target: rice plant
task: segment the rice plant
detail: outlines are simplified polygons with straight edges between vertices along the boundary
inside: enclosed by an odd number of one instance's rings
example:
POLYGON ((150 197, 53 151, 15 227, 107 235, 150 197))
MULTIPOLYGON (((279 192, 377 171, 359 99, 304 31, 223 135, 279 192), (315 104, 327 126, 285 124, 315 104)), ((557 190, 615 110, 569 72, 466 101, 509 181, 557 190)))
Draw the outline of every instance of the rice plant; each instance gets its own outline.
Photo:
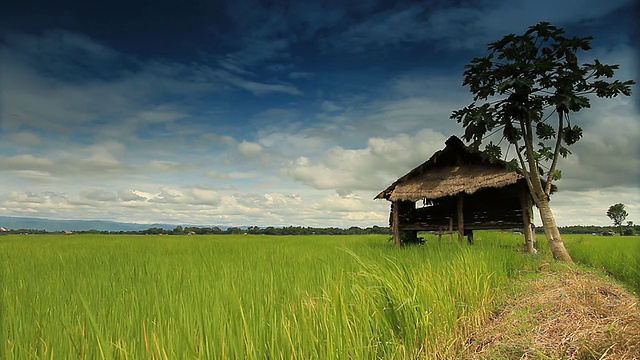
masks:
POLYGON ((637 294, 640 294, 640 236, 618 236, 612 237, 608 236, 588 235, 563 235, 566 239, 566 245, 575 261, 587 265, 602 269, 612 276, 621 281, 637 294))
POLYGON ((51 236, 4 236, 0 238, 0 358, 161 359, 185 358, 204 359, 289 359, 450 358, 463 349, 469 334, 489 316, 493 301, 520 270, 535 269, 540 260, 518 252, 519 240, 511 236, 500 237, 488 233, 478 235, 474 246, 429 240, 426 245, 401 248, 392 247, 383 236, 263 236, 241 235, 201 236, 125 236, 105 235, 51 236))

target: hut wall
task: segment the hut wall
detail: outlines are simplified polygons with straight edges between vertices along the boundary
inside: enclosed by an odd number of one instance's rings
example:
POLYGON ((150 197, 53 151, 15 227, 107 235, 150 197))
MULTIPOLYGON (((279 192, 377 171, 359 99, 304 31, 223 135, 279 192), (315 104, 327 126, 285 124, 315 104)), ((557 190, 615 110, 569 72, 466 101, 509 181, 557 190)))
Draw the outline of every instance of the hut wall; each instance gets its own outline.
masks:
POLYGON ((492 229, 522 227, 524 222, 520 191, 520 186, 515 185, 497 189, 484 189, 470 195, 452 196, 434 200, 430 206, 415 208, 415 204, 410 201, 411 207, 406 202, 399 208, 400 212, 398 216, 400 230, 437 230, 442 227, 448 227, 451 219, 457 219, 454 223, 456 230, 492 229), (459 201, 463 204, 461 214, 458 214, 459 201), (460 224, 458 219, 463 220, 460 224))

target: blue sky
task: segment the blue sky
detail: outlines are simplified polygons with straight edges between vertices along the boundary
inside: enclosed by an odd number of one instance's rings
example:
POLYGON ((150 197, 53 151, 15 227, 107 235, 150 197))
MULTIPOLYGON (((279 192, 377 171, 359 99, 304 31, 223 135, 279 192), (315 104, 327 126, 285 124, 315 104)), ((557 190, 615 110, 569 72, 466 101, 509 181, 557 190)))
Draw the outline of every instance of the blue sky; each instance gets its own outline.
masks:
MULTIPOLYGON (((452 111, 467 105, 472 97, 462 85, 463 64, 486 53, 486 44, 512 32, 521 33, 538 21, 549 21, 576 36, 594 35, 593 49, 580 60, 599 59, 604 62, 620 64, 619 79, 638 79, 636 8, 633 0, 505 1, 364 1, 353 2, 227 1, 140 2, 13 2, 0 11, 0 207, 2 215, 207 225, 310 226, 357 226, 388 225, 388 202, 371 200, 379 191, 442 148, 447 137, 464 133, 459 125, 448 118, 452 111)), ((574 155, 559 163, 564 175, 551 202, 559 224, 609 224, 606 211, 611 204, 625 202, 630 221, 640 221, 640 178, 638 104, 634 97, 592 102, 592 108, 571 117, 583 124, 584 138, 572 148, 574 155)))

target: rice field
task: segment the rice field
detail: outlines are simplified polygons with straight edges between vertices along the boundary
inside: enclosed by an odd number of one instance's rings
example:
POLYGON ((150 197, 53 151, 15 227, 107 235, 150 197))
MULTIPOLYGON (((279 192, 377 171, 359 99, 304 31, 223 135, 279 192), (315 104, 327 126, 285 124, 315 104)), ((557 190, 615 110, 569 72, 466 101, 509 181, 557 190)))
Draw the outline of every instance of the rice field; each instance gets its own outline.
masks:
POLYGON ((640 295, 640 236, 608 236, 586 235, 564 235, 565 243, 568 250, 575 261, 583 264, 602 269, 609 274, 625 284, 629 289, 640 295))
POLYGON ((443 242, 439 245, 434 236, 423 246, 396 248, 388 244, 386 236, 285 236, 229 235, 198 236, 50 235, 0 236, 0 359, 57 359, 61 358, 100 359, 292 359, 453 358, 463 349, 469 334, 490 316, 494 299, 503 293, 520 273, 534 271, 549 256, 544 252, 534 257, 519 253, 522 237, 511 234, 479 233, 474 247, 443 242))

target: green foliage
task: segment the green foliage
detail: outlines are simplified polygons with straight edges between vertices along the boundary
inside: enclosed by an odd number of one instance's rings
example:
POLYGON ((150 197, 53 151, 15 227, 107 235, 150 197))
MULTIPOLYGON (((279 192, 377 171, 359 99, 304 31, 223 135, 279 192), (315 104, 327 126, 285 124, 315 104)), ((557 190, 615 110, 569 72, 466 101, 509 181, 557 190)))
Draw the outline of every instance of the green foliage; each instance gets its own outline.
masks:
POLYGON ((550 125, 543 122, 538 122, 536 125, 536 134, 540 139, 544 140, 548 140, 554 138, 555 138, 556 134, 555 129, 550 125))
MULTIPOLYGON (((514 277, 532 273, 551 256, 543 246, 535 257, 517 253, 523 237, 495 232, 477 232, 474 247, 446 242, 438 244, 436 235, 424 234, 428 241, 424 246, 397 248, 387 244, 385 235, 351 236, 272 236, 248 235, 202 236, 8 235, 0 238, 0 339, 0 359, 42 358, 87 358, 298 359, 442 359, 457 358, 473 331, 491 316, 494 300, 510 290, 514 277)), ((606 270, 640 292, 640 237, 609 238, 579 235, 567 237, 567 245, 577 261, 606 270)))
POLYGON ((621 281, 637 294, 640 295, 640 236, 616 237, 617 238, 589 235, 569 235, 564 237, 566 246, 571 253, 574 260, 580 263, 602 269, 612 276, 621 281))
POLYGON ((488 142, 490 143, 486 145, 485 149, 482 154, 490 159, 498 159, 501 157, 501 153, 502 153, 501 149, 498 145, 491 143, 493 142, 488 142))
POLYGON ((610 206, 606 213, 609 218, 614 222, 614 226, 620 226, 624 220, 625 220, 628 215, 627 211, 625 209, 625 205, 621 203, 620 203, 610 206))
POLYGON ((138 359, 163 358, 218 359, 346 359, 456 358, 472 331, 491 315, 493 298, 522 270, 536 269, 543 258, 520 255, 513 250, 522 244, 516 236, 479 232, 474 247, 450 243, 437 244, 432 234, 426 246, 398 248, 388 245, 385 235, 349 236, 285 236, 237 235, 213 236, 11 235, 0 237, 0 340, 0 359, 43 358, 121 358, 138 359))
MULTIPOLYGON (((537 166, 539 161, 554 161, 559 155, 564 157, 570 153, 566 147, 575 144, 582 136, 581 126, 571 124, 570 114, 590 107, 590 95, 609 98, 621 95, 630 96, 634 81, 611 80, 619 65, 606 65, 597 60, 590 63, 578 64, 578 52, 591 50, 591 37, 566 37, 564 30, 544 21, 531 27, 522 35, 510 34, 488 45, 489 54, 483 57, 474 58, 465 68, 463 86, 468 86, 474 95, 474 102, 465 108, 452 112, 451 118, 462 124, 465 129, 464 139, 477 148, 488 134, 497 128, 503 130, 503 137, 528 159, 528 154, 519 143, 523 141, 530 146, 537 166), (546 122, 553 113, 557 114, 558 124, 554 126, 546 122), (545 142, 557 140, 553 146, 545 142), (535 138, 540 140, 534 150, 535 138)), ((491 156, 501 156, 490 142, 488 149, 491 156)))
POLYGON ((562 133, 563 141, 568 145, 572 145, 578 141, 582 136, 582 129, 574 124, 573 128, 568 126, 562 129, 562 133))
MULTIPOLYGON (((206 227, 188 226, 186 227, 178 226, 171 230, 156 227, 152 227, 145 230, 133 231, 120 231, 114 232, 93 230, 77 231, 76 234, 98 234, 157 235, 161 234, 166 235, 173 235, 194 234, 198 235, 239 234, 289 235, 360 235, 383 234, 390 234, 390 227, 375 226, 364 228, 353 226, 347 229, 331 227, 323 228, 292 226, 276 228, 272 226, 261 228, 258 226, 250 226, 246 228, 230 227, 224 230, 218 227, 206 227)), ((5 231, 2 235, 9 234, 59 234, 63 232, 48 232, 44 230, 22 229, 5 231)))

